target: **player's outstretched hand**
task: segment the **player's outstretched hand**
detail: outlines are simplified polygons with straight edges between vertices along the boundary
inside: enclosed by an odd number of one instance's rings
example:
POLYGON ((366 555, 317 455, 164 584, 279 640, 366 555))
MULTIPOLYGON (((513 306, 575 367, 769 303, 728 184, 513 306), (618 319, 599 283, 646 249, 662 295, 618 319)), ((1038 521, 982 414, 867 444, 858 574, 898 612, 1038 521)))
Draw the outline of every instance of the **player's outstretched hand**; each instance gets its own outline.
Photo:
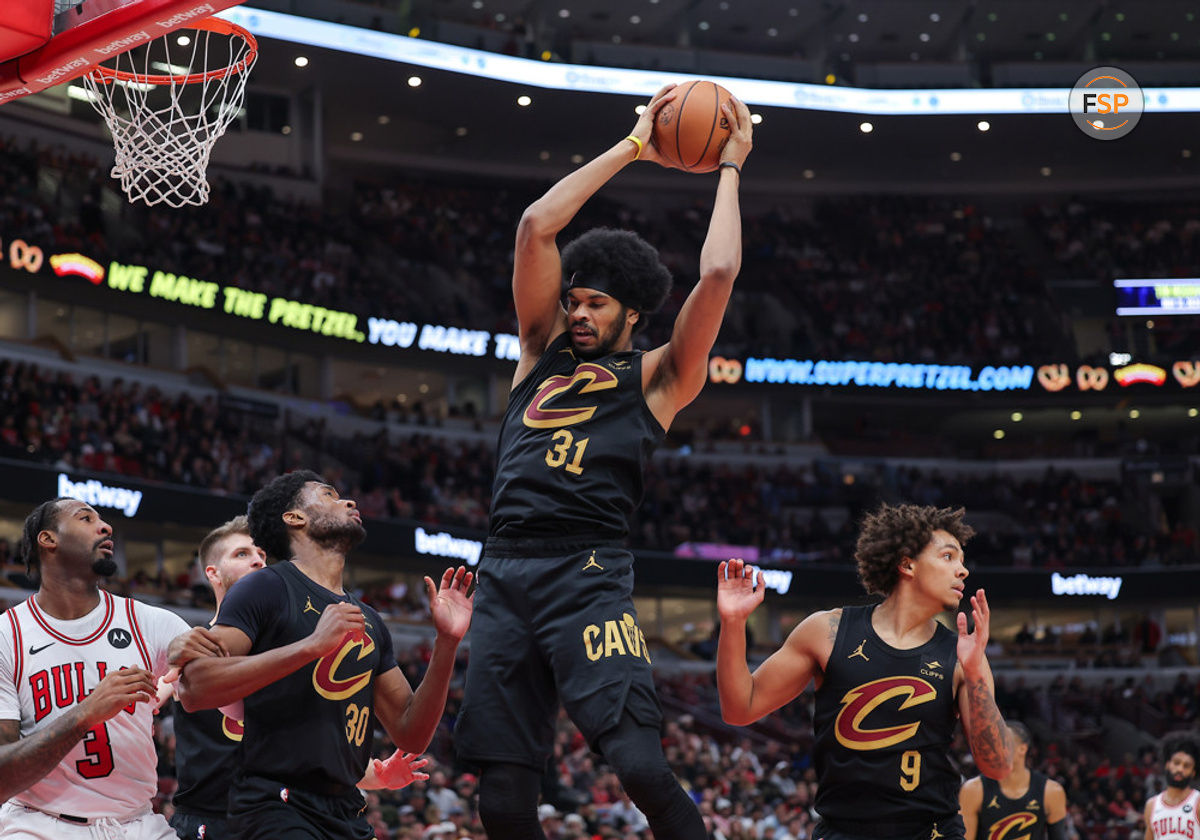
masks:
POLYGON ((200 658, 229 656, 228 651, 215 633, 205 627, 195 627, 175 637, 168 646, 168 663, 172 668, 181 670, 188 662, 200 658))
POLYGON ((974 632, 967 633, 968 622, 966 612, 957 613, 957 623, 958 635, 957 652, 958 660, 967 674, 975 674, 984 665, 986 647, 989 639, 990 623, 990 612, 984 590, 980 589, 971 597, 972 615, 974 623, 974 632))
POLYGON ((336 651, 348 638, 361 638, 365 632, 365 617, 361 609, 355 604, 341 602, 326 606, 322 612, 316 626, 308 638, 309 651, 315 659, 336 651))
POLYGON ((429 779, 429 775, 421 771, 430 761, 415 754, 397 749, 390 757, 384 760, 372 759, 372 765, 376 778, 383 788, 397 790, 406 787, 414 781, 424 781, 429 779))
POLYGON ((731 133, 722 146, 720 162, 734 162, 740 170, 752 148, 753 123, 748 107, 740 99, 732 98, 721 105, 721 110, 729 122, 731 133))
POLYGON ((156 696, 157 679, 153 673, 145 669, 133 667, 108 672, 80 705, 86 720, 92 726, 109 720, 125 707, 137 702, 153 702, 156 696))
POLYGON ((665 167, 672 168, 676 166, 660 155, 652 140, 653 134, 653 128, 660 110, 675 99, 675 84, 668 84, 661 88, 650 100, 641 114, 631 134, 642 141, 642 148, 639 159, 657 163, 665 167))
POLYGON ((720 563, 718 567, 718 584, 717 603, 719 616, 723 620, 744 620, 764 600, 765 586, 763 574, 741 559, 732 559, 720 563))
POLYGON ((439 586, 435 588, 433 580, 428 576, 424 578, 426 593, 430 603, 431 616, 437 633, 456 640, 461 640, 469 628, 473 607, 474 593, 468 596, 474 577, 472 572, 466 571, 465 567, 460 566, 456 569, 450 567, 444 572, 439 586))

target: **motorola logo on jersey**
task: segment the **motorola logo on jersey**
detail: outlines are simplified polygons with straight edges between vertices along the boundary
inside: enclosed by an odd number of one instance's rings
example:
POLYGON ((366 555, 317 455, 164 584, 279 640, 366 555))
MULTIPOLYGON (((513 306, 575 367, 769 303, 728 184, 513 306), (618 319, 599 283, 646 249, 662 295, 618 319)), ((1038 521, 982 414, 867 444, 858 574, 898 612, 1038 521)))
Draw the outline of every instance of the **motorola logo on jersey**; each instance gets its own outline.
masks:
POLYGON ((523 414, 523 422, 527 427, 540 429, 559 428, 576 424, 590 420, 598 407, 594 405, 577 407, 553 408, 546 406, 560 395, 571 391, 578 384, 582 384, 578 391, 579 395, 616 388, 620 381, 611 371, 600 365, 589 363, 581 363, 572 376, 556 375, 545 379, 523 414))
POLYGON ((129 646, 132 641, 132 636, 129 631, 123 628, 114 628, 107 634, 107 640, 112 647, 119 649, 123 649, 129 646))
POLYGON ((882 705, 896 698, 903 698, 896 711, 904 711, 935 699, 938 691, 930 683, 916 677, 898 676, 883 678, 866 683, 848 691, 841 700, 842 707, 837 716, 834 729, 838 742, 848 749, 866 751, 886 748, 903 742, 916 735, 921 721, 872 729, 868 717, 882 705))
POLYGON ((242 721, 235 720, 225 715, 222 715, 222 732, 227 739, 236 742, 241 742, 244 734, 244 727, 242 721))
POLYGON ((355 672, 345 677, 337 676, 343 663, 354 649, 358 647, 358 654, 352 661, 360 663, 375 651, 375 643, 369 635, 361 638, 347 638, 335 653, 322 657, 315 666, 312 680, 314 688, 320 696, 332 701, 340 701, 351 697, 369 684, 372 678, 374 665, 369 664, 362 671, 356 671, 351 664, 346 670, 355 672))
POLYGON ((1022 811, 1007 816, 997 821, 989 828, 987 840, 1030 840, 1030 830, 1037 824, 1038 818, 1035 814, 1026 811, 1022 811), (1023 834, 1019 832, 1027 832, 1023 834))
POLYGON ((631 614, 624 613, 620 621, 607 619, 602 626, 594 623, 586 626, 583 631, 583 642, 587 658, 592 662, 616 656, 628 656, 644 658, 648 664, 651 661, 645 637, 631 614))

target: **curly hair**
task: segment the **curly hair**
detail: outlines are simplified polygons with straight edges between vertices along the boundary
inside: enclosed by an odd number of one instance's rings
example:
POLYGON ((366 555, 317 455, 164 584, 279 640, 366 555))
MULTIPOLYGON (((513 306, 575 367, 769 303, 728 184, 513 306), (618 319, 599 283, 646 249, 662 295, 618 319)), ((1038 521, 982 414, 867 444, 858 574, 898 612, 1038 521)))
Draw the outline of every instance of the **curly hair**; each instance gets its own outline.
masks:
POLYGON ((262 548, 271 560, 286 560, 291 558, 292 554, 288 529, 282 518, 284 513, 294 508, 307 482, 325 483, 324 478, 311 470, 298 470, 277 477, 254 494, 248 506, 247 515, 250 535, 255 544, 262 548))
POLYGON ((60 503, 74 500, 69 497, 58 497, 41 503, 24 521, 21 540, 18 547, 15 559, 24 559, 27 575, 32 574, 34 566, 39 564, 40 558, 38 543, 38 536, 42 530, 55 530, 57 527, 60 503))
POLYGON ((1200 770, 1200 745, 1185 733, 1164 738, 1162 744, 1162 757, 1164 762, 1169 761, 1174 754, 1180 752, 1187 754, 1192 758, 1195 766, 1200 770))
POLYGON ((916 557, 929 543, 935 530, 946 531, 964 545, 975 533, 974 529, 963 521, 965 508, 941 508, 908 504, 894 505, 885 504, 864 518, 855 551, 855 558, 860 581, 868 593, 886 596, 891 594, 899 579, 899 562, 906 557, 916 557))
POLYGON ((632 231, 603 228, 596 228, 579 236, 563 248, 561 258, 564 282, 569 286, 580 286, 604 291, 622 304, 637 311, 643 315, 634 326, 635 331, 644 327, 649 315, 659 309, 666 300, 672 285, 672 273, 662 264, 656 249, 632 231))

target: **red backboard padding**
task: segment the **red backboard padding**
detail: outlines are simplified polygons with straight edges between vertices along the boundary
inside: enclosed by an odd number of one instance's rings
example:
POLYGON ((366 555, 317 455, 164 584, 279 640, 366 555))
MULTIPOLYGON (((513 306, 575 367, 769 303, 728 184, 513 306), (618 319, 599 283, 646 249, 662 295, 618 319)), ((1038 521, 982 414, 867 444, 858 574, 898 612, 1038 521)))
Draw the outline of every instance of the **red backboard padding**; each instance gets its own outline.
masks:
MULTIPOLYGON (((238 4, 241 0, 92 0, 82 6, 79 14, 70 17, 70 27, 31 52, 0 63, 0 104, 78 78, 92 67, 140 44, 187 26, 189 21, 205 18, 238 4)), ((0 5, 6 10, 13 5, 44 5, 47 0, 0 0, 0 5)))
POLYGON ((11 0, 0 4, 0 63, 26 54, 42 46, 51 38, 55 4, 54 0, 11 0))

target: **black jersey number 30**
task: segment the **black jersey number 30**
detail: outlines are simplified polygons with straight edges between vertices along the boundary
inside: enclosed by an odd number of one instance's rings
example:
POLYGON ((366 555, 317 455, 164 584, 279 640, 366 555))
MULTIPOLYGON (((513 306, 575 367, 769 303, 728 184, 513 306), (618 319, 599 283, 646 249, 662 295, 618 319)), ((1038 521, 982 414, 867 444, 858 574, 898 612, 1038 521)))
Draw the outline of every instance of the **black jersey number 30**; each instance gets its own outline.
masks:
POLYGON ((586 437, 576 441, 571 432, 565 429, 560 429, 551 438, 551 447, 546 451, 545 461, 548 467, 555 468, 565 465, 566 471, 576 475, 582 474, 581 460, 590 438, 586 437))
POLYGON ((907 792, 913 791, 920 785, 921 755, 918 750, 907 750, 901 754, 900 768, 901 772, 900 787, 907 792))

